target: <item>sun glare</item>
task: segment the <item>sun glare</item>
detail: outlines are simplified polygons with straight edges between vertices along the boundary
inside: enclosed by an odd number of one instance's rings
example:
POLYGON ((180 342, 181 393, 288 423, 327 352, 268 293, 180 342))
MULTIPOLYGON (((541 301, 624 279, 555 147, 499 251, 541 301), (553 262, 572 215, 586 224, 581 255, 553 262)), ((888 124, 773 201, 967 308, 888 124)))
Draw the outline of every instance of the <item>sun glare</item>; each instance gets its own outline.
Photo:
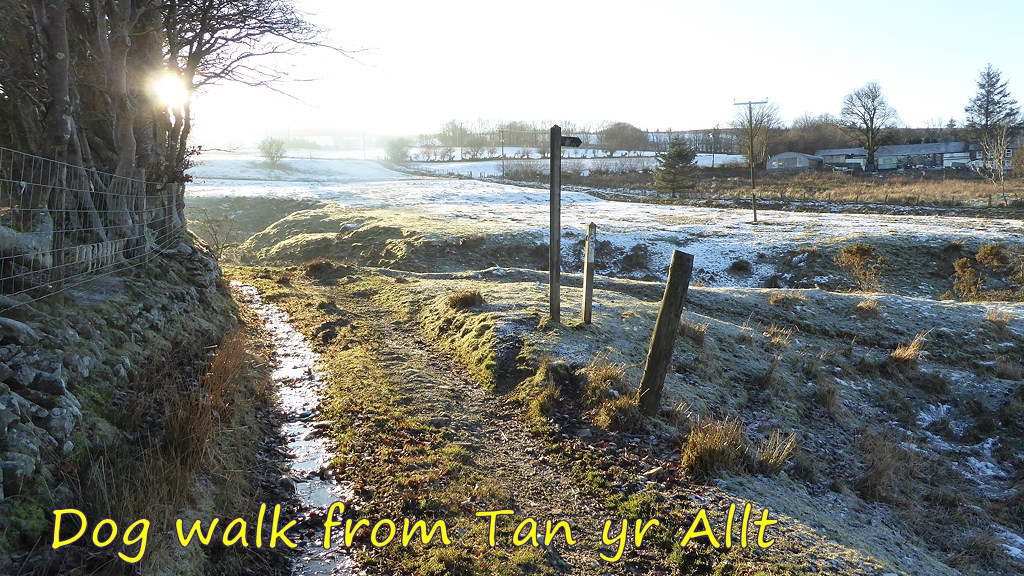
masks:
POLYGON ((159 101, 163 104, 171 108, 178 108, 183 106, 189 98, 189 93, 179 78, 170 74, 166 74, 155 81, 153 85, 153 89, 159 101))

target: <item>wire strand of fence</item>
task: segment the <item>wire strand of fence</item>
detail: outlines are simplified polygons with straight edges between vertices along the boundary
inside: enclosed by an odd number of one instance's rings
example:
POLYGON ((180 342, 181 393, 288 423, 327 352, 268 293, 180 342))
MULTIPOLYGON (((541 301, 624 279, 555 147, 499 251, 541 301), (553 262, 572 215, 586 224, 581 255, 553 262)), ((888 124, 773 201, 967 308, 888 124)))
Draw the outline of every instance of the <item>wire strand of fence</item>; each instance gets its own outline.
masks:
POLYGON ((94 278, 145 263, 177 242, 184 227, 181 184, 164 184, 123 177, 0 147, 0 292, 4 297, 0 311, 77 287, 94 278))

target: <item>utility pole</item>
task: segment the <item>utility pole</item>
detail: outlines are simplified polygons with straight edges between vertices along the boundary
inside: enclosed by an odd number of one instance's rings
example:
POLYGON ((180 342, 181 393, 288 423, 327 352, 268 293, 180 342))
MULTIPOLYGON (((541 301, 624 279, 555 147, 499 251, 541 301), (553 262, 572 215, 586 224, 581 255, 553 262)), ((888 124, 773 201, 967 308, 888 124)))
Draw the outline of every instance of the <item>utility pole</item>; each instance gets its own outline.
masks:
POLYGON ((750 173, 753 216, 753 222, 757 224, 756 191, 755 178, 754 159, 755 133, 753 111, 753 106, 767 104, 767 98, 766 101, 734 103, 734 105, 741 106, 747 106, 748 110, 746 133, 748 144, 748 162, 750 169, 750 173))
POLYGON ((715 155, 717 148, 717 131, 718 131, 717 127, 713 127, 711 135, 712 157, 712 169, 715 165, 715 155))

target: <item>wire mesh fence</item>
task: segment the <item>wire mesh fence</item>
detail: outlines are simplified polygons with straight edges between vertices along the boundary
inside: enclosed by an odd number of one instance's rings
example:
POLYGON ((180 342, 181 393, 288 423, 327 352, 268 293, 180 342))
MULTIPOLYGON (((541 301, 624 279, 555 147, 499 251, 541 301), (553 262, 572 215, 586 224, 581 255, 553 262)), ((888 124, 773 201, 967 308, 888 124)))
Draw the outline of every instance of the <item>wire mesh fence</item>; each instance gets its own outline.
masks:
POLYGON ((0 294, 6 297, 0 304, 0 310, 7 309, 18 302, 29 302, 79 285, 95 277, 140 264, 176 244, 184 227, 182 184, 148 182, 97 171, 0 147, 0 294))

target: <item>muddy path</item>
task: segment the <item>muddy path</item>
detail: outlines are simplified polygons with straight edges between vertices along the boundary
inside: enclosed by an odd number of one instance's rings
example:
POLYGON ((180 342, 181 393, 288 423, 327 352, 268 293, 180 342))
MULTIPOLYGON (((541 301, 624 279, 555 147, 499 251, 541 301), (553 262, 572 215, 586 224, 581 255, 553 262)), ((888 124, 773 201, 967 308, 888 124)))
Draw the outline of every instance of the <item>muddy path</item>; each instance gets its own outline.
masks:
MULTIPOLYGON (((475 517, 477 512, 510 509, 515 514, 497 519, 497 548, 511 556, 520 549, 511 542, 512 529, 527 517, 536 520, 540 537, 538 573, 610 574, 657 570, 660 552, 642 549, 631 555, 630 562, 610 563, 600 560, 600 552, 609 553, 609 546, 601 544, 602 528, 612 514, 572 474, 549 456, 546 436, 533 434, 522 421, 522 406, 494 392, 485 389, 463 368, 422 338, 417 326, 397 320, 392 314, 366 299, 317 286, 303 285, 298 300, 280 299, 282 307, 328 310, 312 326, 300 311, 291 321, 310 338, 324 359, 331 355, 317 346, 326 338, 323 326, 331 326, 331 339, 337 326, 359 326, 358 347, 368 352, 374 379, 386 381, 393 393, 393 406, 444 440, 429 450, 459 449, 469 453, 464 467, 471 470, 477 485, 454 487, 458 510, 441 515, 448 523, 454 546, 466 545, 476 554, 489 554, 485 537, 488 519, 475 517), (548 545, 543 544, 546 521, 569 523, 574 543, 568 545, 562 532, 548 545), (477 495, 483 482, 496 484, 502 503, 477 495)), ((385 502, 382 507, 370 503, 394 480, 383 475, 353 474, 355 467, 345 461, 376 459, 388 446, 359 444, 356 451, 339 450, 341 463, 326 472, 357 488, 351 493, 330 492, 346 503, 349 517, 376 516, 384 510, 408 510, 410 502, 385 502)), ((363 547, 335 548, 331 557, 325 558, 320 550, 306 550, 303 554, 309 570, 298 565, 295 574, 329 574, 331 561, 348 562, 362 551, 379 560, 381 553, 366 546, 363 533, 363 547)), ((338 569, 337 573, 410 573, 415 569, 407 563, 397 566, 386 559, 380 562, 338 569)), ((306 488, 316 467, 295 473, 300 498, 305 493, 325 494, 321 488, 306 488)), ((365 413, 353 414, 349 425, 353 428, 373 419, 379 407, 367 406, 365 413)), ((326 498, 304 502, 321 526, 326 498)), ((467 572, 446 565, 446 573, 491 573, 492 568, 472 568, 467 572)), ((442 476, 432 490, 438 493, 457 483, 442 476)), ((285 432, 293 439, 303 437, 286 426, 285 432)), ((266 302, 278 302, 279 294, 264 296, 266 302)), ((331 460, 328 452, 318 456, 322 463, 331 460)), ((330 420, 321 424, 324 429, 337 424, 330 420)), ((309 419, 308 409, 297 416, 309 419)), ((286 358, 281 370, 290 369, 286 358)), ((301 455, 302 448, 291 451, 301 455)))
POLYGON ((577 542, 571 547, 557 541, 548 549, 550 566, 560 571, 582 574, 607 573, 600 568, 597 547, 605 514, 602 506, 587 495, 570 475, 548 460, 543 442, 527 431, 517 417, 519 407, 484 389, 448 358, 431 349, 428 343, 406 327, 396 324, 379 311, 367 309, 385 345, 379 352, 380 367, 388 373, 391 380, 402 392, 407 407, 433 426, 443 429, 453 442, 471 451, 474 465, 488 477, 499 483, 512 497, 511 509, 515 512, 515 521, 529 516, 538 522, 567 520, 573 528, 577 542))

